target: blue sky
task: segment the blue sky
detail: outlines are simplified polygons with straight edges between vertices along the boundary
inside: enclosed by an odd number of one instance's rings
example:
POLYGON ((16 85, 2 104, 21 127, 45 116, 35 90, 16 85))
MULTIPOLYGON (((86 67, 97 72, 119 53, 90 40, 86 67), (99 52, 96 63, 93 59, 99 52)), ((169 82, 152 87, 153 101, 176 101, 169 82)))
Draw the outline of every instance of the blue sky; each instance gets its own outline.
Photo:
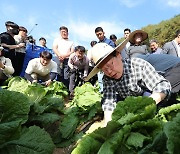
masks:
POLYGON ((39 37, 45 37, 47 40, 47 47, 52 48, 53 41, 59 34, 59 27, 64 25, 68 27, 69 31, 69 39, 74 41, 75 45, 83 45, 86 49, 91 48, 89 44, 91 40, 97 40, 96 36, 94 31, 96 27, 100 26, 104 29, 106 37, 110 38, 109 37, 110 34, 115 34, 119 38, 123 37, 123 29, 129 27, 132 31, 141 28, 150 24, 157 24, 163 20, 170 19, 176 15, 180 14, 180 0, 63 0, 28 0, 0 0, 0 33, 6 31, 4 24, 7 20, 13 21, 20 26, 24 26, 30 31, 32 30, 31 34, 37 41, 37 46, 39 37), (35 24, 39 24, 36 27, 35 24))

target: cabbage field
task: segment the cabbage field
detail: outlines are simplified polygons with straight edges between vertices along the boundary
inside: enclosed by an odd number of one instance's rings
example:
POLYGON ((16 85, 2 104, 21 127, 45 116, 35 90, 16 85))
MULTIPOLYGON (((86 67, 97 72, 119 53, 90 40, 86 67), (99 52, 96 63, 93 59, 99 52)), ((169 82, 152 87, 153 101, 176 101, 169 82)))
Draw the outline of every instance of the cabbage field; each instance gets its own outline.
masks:
POLYGON ((68 93, 66 87, 60 82, 55 81, 50 86, 46 87, 39 84, 33 84, 22 78, 18 77, 14 77, 6 81, 7 82, 0 91, 0 154, 54 154, 58 153, 87 154, 133 154, 137 153, 142 154, 174 154, 179 153, 180 141, 180 104, 176 104, 159 110, 153 100, 147 97, 128 97, 123 101, 118 103, 116 108, 113 113, 111 122, 104 128, 99 127, 94 131, 87 131, 93 123, 102 120, 103 114, 101 107, 101 95, 97 87, 93 87, 90 83, 86 83, 80 87, 75 88, 75 96, 71 102, 67 100, 68 93))

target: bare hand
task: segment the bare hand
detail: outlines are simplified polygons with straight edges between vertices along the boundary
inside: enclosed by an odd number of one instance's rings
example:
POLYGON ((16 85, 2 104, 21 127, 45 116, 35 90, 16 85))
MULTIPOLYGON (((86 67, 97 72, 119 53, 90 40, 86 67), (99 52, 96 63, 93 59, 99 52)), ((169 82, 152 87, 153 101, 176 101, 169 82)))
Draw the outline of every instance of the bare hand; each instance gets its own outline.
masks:
POLYGON ((46 81, 45 85, 48 86, 50 85, 52 81, 51 80, 50 78, 48 81, 46 81))
POLYGON ((21 43, 19 44, 18 45, 19 48, 25 47, 25 43, 21 43))
POLYGON ((0 68, 4 69, 4 65, 0 60, 0 68))

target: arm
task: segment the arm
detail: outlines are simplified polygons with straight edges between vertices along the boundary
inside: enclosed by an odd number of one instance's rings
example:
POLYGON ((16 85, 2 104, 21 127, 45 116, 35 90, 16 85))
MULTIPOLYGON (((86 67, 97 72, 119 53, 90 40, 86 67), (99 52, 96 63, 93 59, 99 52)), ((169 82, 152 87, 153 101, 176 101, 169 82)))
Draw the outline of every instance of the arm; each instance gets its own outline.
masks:
POLYGON ((106 126, 108 122, 112 120, 112 114, 114 110, 116 107, 117 98, 115 89, 113 81, 109 79, 106 79, 106 77, 104 77, 103 82, 103 95, 102 104, 102 108, 104 112, 104 114, 103 125, 106 126))
POLYGON ((170 49, 169 48, 169 41, 167 44, 166 42, 162 48, 162 53, 164 54, 168 54, 170 49))
POLYGON ((163 77, 157 73, 152 65, 145 61, 142 72, 143 72, 142 75, 142 79, 144 82, 147 88, 152 91, 152 94, 149 96, 151 97, 155 100, 156 104, 157 104, 164 99, 165 99, 166 96, 170 94, 171 89, 171 85, 170 85, 169 81, 168 81, 163 77))
POLYGON ((44 85, 49 86, 56 77, 58 73, 52 72, 51 71, 50 77, 51 78, 44 83, 46 84, 44 85))
POLYGON ((74 54, 74 45, 72 44, 67 54, 62 57, 66 58, 69 57, 73 52, 74 54))
POLYGON ((68 61, 68 65, 70 68, 71 69, 75 68, 74 67, 73 62, 72 58, 73 59, 74 54, 73 54, 69 57, 68 61))
POLYGON ((115 43, 111 40, 110 39, 109 45, 114 48, 116 47, 115 43))
POLYGON ((85 56, 85 61, 86 59, 85 64, 84 73, 84 77, 87 77, 89 68, 89 58, 88 60, 87 56, 85 56))
POLYGON ((59 51, 58 50, 58 46, 57 39, 55 39, 53 43, 53 52, 57 55, 55 56, 60 57, 59 51))
POLYGON ((34 79, 31 77, 31 75, 25 72, 25 73, 24 77, 31 82, 33 82, 34 79))
POLYGON ((153 99, 156 103, 157 104, 163 100, 165 99, 166 95, 165 93, 152 93, 149 97, 153 98, 153 99))
POLYGON ((25 43, 20 43, 16 45, 8 45, 4 43, 0 44, 4 47, 11 49, 15 49, 25 47, 25 43))

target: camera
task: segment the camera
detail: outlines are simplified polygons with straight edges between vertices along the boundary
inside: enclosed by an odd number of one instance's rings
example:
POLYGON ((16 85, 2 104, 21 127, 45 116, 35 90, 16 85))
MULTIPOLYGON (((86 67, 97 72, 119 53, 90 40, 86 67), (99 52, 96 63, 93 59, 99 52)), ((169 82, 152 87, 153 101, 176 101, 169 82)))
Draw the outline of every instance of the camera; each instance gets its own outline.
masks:
POLYGON ((35 38, 34 40, 33 36, 28 36, 27 39, 30 43, 35 44, 35 38))

